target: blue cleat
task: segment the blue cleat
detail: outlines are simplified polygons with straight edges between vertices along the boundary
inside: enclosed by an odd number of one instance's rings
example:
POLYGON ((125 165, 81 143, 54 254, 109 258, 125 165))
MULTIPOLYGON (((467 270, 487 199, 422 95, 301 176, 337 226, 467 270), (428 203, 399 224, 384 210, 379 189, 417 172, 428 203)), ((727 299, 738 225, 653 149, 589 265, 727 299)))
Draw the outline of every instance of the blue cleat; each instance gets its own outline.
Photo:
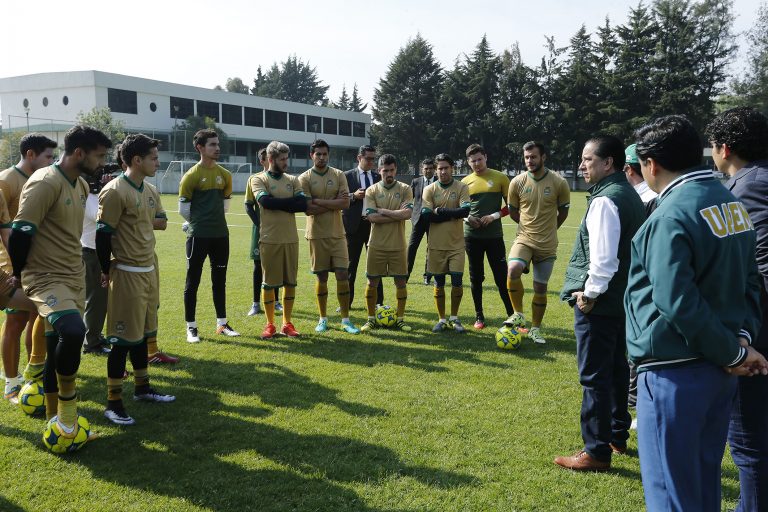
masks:
POLYGON ((318 322, 317 326, 315 327, 315 331, 319 333, 326 332, 328 329, 327 320, 325 319, 320 319, 318 322))
POLYGON ((357 328, 351 321, 352 320, 343 320, 341 323, 342 329, 348 333, 353 334, 359 334, 361 330, 357 328))

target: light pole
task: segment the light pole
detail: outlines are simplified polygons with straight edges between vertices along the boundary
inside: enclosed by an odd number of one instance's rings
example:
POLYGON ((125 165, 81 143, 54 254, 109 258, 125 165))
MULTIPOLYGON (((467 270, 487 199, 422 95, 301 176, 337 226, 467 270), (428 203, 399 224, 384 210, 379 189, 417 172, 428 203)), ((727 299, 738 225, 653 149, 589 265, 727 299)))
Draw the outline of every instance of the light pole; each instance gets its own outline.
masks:
POLYGON ((311 125, 314 133, 314 140, 316 143, 317 137, 317 125, 318 124, 314 123, 311 125))
POLYGON ((27 133, 29 133, 29 116, 30 108, 28 107, 24 107, 24 108, 26 119, 27 133))
POLYGON ((178 114, 179 106, 175 104, 173 108, 174 112, 174 134, 173 139, 174 153, 178 152, 177 151, 177 126, 178 114))

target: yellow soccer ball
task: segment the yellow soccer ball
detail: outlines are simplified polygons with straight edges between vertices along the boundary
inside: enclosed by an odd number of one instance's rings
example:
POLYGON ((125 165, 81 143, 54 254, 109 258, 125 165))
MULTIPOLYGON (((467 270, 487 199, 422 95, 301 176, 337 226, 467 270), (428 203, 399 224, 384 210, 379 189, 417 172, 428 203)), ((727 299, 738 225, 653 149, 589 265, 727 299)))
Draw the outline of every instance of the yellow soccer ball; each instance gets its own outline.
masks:
POLYGON ((503 326, 496 332, 495 337, 496 343, 499 348, 506 350, 512 350, 516 349, 521 345, 522 339, 522 335, 513 328, 507 325, 503 326))
POLYGON ((88 441, 90 433, 90 425, 87 419, 83 416, 78 415, 76 430, 74 437, 64 437, 57 423, 57 417, 53 417, 47 424, 42 439, 45 446, 51 451, 58 454, 71 453, 80 450, 88 441))
POLYGON ((375 313, 375 319, 377 324, 383 327, 390 327, 394 325, 397 321, 396 314, 396 310, 391 307, 386 305, 383 305, 378 307, 375 313))
POLYGON ((31 416, 43 414, 45 413, 45 398, 43 385, 41 380, 34 380, 24 385, 19 392, 19 405, 23 412, 31 416))

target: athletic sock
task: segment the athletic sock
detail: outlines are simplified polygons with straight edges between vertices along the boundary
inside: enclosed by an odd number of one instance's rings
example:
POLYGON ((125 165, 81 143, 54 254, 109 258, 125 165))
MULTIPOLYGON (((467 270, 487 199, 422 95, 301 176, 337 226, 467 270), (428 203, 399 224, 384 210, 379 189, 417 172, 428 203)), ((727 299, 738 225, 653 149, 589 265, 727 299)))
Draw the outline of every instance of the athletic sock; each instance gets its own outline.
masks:
POLYGON ((148 337, 146 341, 147 342, 148 352, 149 354, 153 354, 158 353, 159 349, 156 336, 151 336, 153 337, 148 337))
POLYGON ((317 305, 318 305, 319 315, 321 317, 327 317, 328 286, 327 281, 323 281, 317 280, 315 288, 317 305))
POLYGON ((197 324, 196 321, 191 321, 193 322, 186 322, 187 326, 187 328, 197 328, 197 324))
POLYGON ((70 375, 63 375, 57 372, 57 380, 59 389, 58 394, 58 403, 57 412, 59 423, 66 427, 72 427, 76 424, 77 418, 76 381, 76 374, 70 375))
POLYGON ((148 370, 147 368, 139 369, 134 369, 134 380, 135 388, 134 393, 138 395, 146 393, 149 391, 149 381, 148 370))
POLYGON ((373 318, 375 314, 376 302, 376 289, 369 284, 366 284, 365 291, 366 308, 369 318, 373 318))
POLYGON ((337 281, 337 297, 339 304, 341 317, 345 318, 349 317, 349 309, 350 287, 348 280, 337 281))
POLYGON ((34 322, 32 342, 32 351, 30 355, 29 365, 35 365, 44 364, 46 357, 46 344, 45 321, 42 317, 38 315, 34 322))
POLYGON ((58 399, 58 392, 45 392, 46 420, 50 420, 52 418, 57 415, 58 399))
POLYGON ((440 319, 445 319, 445 296, 444 287, 440 287, 434 286, 434 299, 439 318, 440 319))
POLYGON ((264 307, 265 315, 269 324, 274 324, 275 310, 275 289, 262 288, 262 303, 264 307))
POLYGON ((520 278, 512 279, 508 277, 507 280, 507 284, 508 294, 513 307, 514 311, 519 313, 523 313, 523 305, 524 287, 520 278))
MULTIPOLYGON (((295 286, 284 286, 283 291, 283 324, 290 323, 292 318, 292 310, 294 305, 295 295, 295 286)), ((327 290, 326 293, 327 296, 327 290)))
POLYGON ((403 285, 402 287, 396 287, 397 308, 396 312, 398 319, 402 320, 404 316, 405 309, 407 300, 407 285, 403 285))
POLYGON ((463 296, 463 286, 451 286, 451 317, 457 317, 459 309, 463 296))
POLYGON ((107 398, 109 402, 118 401, 122 401, 122 392, 123 378, 111 378, 107 377, 107 398))
POLYGON ((531 305, 532 305, 532 320, 531 327, 540 327, 544 316, 547 305, 547 297, 546 293, 538 293, 534 292, 531 305))
POLYGON ((228 323, 228 319, 225 317, 221 317, 223 318, 217 318, 217 327, 226 325, 228 323))

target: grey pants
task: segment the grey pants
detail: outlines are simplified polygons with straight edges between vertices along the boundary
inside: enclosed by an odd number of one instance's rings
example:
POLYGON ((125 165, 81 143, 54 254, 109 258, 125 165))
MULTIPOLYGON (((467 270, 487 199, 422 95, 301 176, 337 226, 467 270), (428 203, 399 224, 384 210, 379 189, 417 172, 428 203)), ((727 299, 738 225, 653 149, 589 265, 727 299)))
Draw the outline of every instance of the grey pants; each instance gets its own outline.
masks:
POLYGON ((104 326, 107 309, 108 293, 108 289, 101 287, 100 279, 101 275, 101 270, 95 250, 83 247, 82 254, 86 272, 86 296, 84 316, 83 318, 86 328, 86 333, 84 343, 85 349, 92 349, 97 347, 105 341, 102 335, 102 330, 104 326))

